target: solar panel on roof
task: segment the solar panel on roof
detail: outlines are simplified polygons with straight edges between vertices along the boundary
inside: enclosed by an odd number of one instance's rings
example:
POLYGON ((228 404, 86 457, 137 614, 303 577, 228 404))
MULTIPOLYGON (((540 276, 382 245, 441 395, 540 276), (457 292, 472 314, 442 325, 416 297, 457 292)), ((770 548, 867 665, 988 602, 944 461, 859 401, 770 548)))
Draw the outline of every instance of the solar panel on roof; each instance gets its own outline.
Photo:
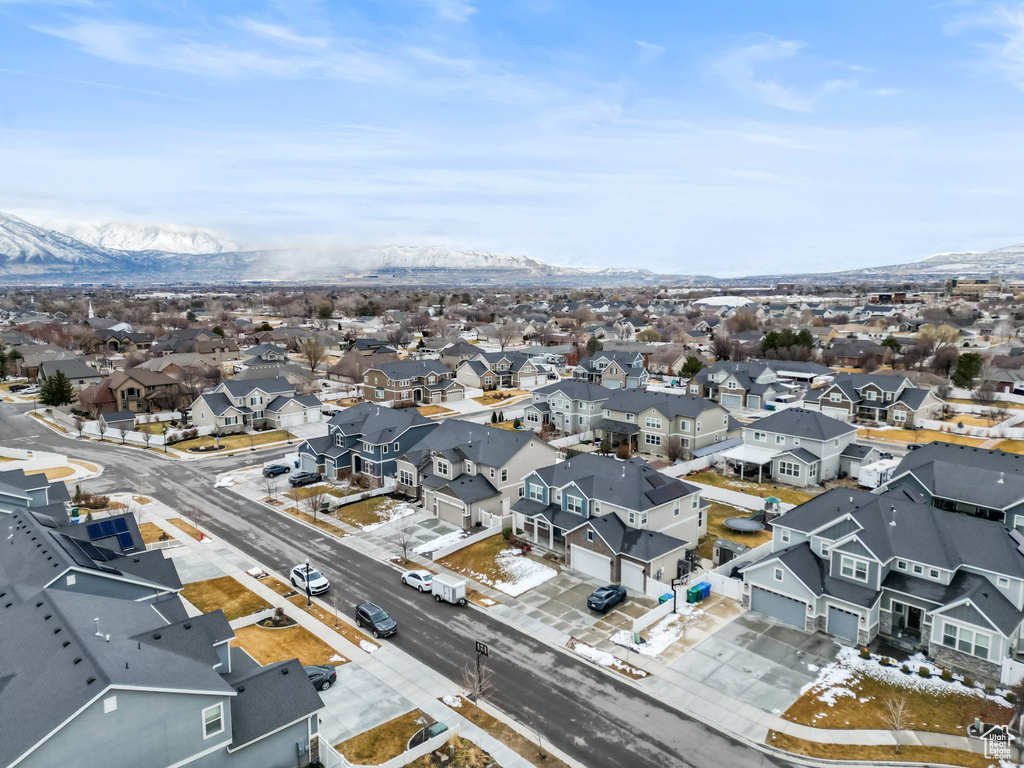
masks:
POLYGON ((56 520, 50 516, 37 513, 34 515, 41 525, 48 528, 54 529, 58 527, 58 524, 56 520))
POLYGON ((117 534, 118 541, 123 550, 128 551, 136 548, 130 532, 125 532, 117 534))
POLYGON ((87 532, 91 540, 94 540, 117 535, 128 532, 128 528, 127 523, 124 518, 111 519, 105 520, 87 525, 87 532))
POLYGON ((72 560, 78 565, 90 568, 94 568, 95 564, 91 558, 85 553, 81 547, 79 542, 64 534, 58 533, 54 533, 54 538, 61 546, 72 560))

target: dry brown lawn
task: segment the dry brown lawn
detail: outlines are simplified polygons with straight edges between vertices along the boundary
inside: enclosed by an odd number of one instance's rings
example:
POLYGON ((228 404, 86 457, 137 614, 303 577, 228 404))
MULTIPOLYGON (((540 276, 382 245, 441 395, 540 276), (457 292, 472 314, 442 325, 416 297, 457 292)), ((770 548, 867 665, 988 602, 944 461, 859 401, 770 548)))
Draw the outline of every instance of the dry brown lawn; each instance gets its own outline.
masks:
POLYGON ((711 559, 713 554, 713 545, 716 538, 720 537, 745 544, 752 548, 771 540, 772 536, 771 532, 766 530, 744 533, 730 530, 724 526, 724 520, 731 517, 748 517, 751 512, 716 502, 710 502, 710 506, 707 512, 707 534, 701 541, 698 551, 701 557, 711 559))
POLYGON ((471 576, 475 574, 482 574, 495 581, 503 580, 503 573, 496 560, 498 554, 510 546, 501 534, 496 534, 455 552, 441 559, 438 563, 446 568, 471 576))
POLYGON ((202 540, 203 536, 199 530, 192 525, 179 518, 172 518, 167 521, 198 541, 202 540))
POLYGON ((475 401, 486 406, 490 406, 513 403, 519 398, 530 395, 529 391, 523 390, 502 390, 488 393, 480 397, 471 398, 475 401))
POLYGON ((767 745, 795 754, 824 759, 884 762, 910 762, 962 766, 966 768, 989 768, 994 762, 977 753, 942 748, 911 745, 903 745, 898 756, 893 746, 846 745, 812 742, 770 730, 765 741, 767 745))
POLYGON ((98 472, 100 468, 96 465, 88 462, 73 459, 69 459, 68 463, 78 466, 90 472, 98 472))
POLYGON ((341 538, 346 537, 347 533, 334 524, 325 522, 322 515, 318 514, 315 520, 312 515, 293 506, 285 507, 283 511, 316 527, 326 532, 341 538))
POLYGON ((334 515, 340 520, 355 526, 363 526, 377 523, 382 521, 381 513, 399 506, 400 502, 387 497, 382 496, 362 500, 339 508, 334 515))
POLYGON ((974 438, 932 430, 908 430, 894 429, 880 430, 862 429, 857 432, 861 437, 905 443, 914 443, 925 444, 935 441, 977 447, 986 440, 982 438, 974 438))
POLYGON ((132 500, 137 503, 141 505, 148 504, 152 500, 144 496, 132 496, 132 500))
POLYGON ((541 765, 552 768, 570 768, 567 764, 555 756, 542 750, 537 744, 523 735, 518 731, 482 710, 475 710, 472 702, 462 696, 462 707, 456 710, 461 715, 482 729, 534 765, 541 765))
POLYGON ((166 541, 172 537, 161 528, 155 524, 150 522, 146 522, 139 525, 140 531, 142 535, 144 543, 149 544, 155 543, 161 541, 166 541))
POLYGON ((813 498, 818 494, 797 490, 787 486, 743 480, 735 477, 728 477, 712 472, 704 471, 683 478, 684 480, 696 482, 737 491, 764 498, 773 496, 785 503, 794 504, 801 504, 813 498))
POLYGON ((945 402, 952 403, 980 406, 985 408, 1002 407, 1013 409, 1024 409, 1024 403, 1019 403, 1007 401, 997 401, 990 404, 968 399, 949 398, 945 402))
POLYGON ((335 745, 335 749, 353 763, 359 765, 379 765, 404 753, 410 738, 423 727, 417 720, 422 718, 429 722, 429 718, 421 710, 417 709, 335 745))
POLYGON ((417 409, 422 416, 430 417, 450 414, 455 412, 453 410, 437 404, 422 406, 417 409))
POLYGON ((271 604, 229 576, 185 584, 181 595, 205 614, 221 608, 229 621, 244 617, 271 607, 271 604))
POLYGON ((830 707, 819 700, 820 690, 812 687, 783 714, 783 718, 798 723, 824 729, 886 729, 880 715, 885 698, 893 694, 906 695, 910 710, 911 730, 965 735, 966 726, 979 716, 986 722, 997 724, 1009 723, 1012 710, 986 698, 964 692, 956 693, 956 684, 951 684, 949 693, 939 696, 931 692, 891 684, 862 673, 855 673, 854 677, 842 686, 853 691, 856 696, 836 696, 834 705, 830 707))
POLYGON ((241 647, 262 665, 295 658, 304 666, 330 664, 337 666, 347 661, 335 650, 303 627, 298 625, 284 628, 267 628, 256 625, 251 625, 235 630, 236 638, 230 642, 233 647, 241 647))
MULTIPOLYGON (((293 439, 295 436, 285 430, 269 430, 247 434, 235 434, 222 437, 218 443, 228 450, 256 447, 293 439)), ((209 446, 218 444, 217 440, 210 436, 204 436, 193 439, 176 443, 171 448, 180 452, 184 452, 191 448, 209 446)))
POLYGON ((51 482, 74 476, 77 472, 73 467, 66 466, 51 468, 26 471, 25 475, 32 475, 45 474, 46 478, 51 482))
POLYGON ((282 495, 297 502, 318 494, 325 494, 337 498, 341 498, 361 492, 363 489, 350 485, 340 486, 336 486, 317 484, 318 485, 303 486, 285 491, 282 495))
MULTIPOLYGON (((451 755, 449 762, 445 764, 448 768, 488 768, 494 764, 494 760, 486 751, 467 739, 459 737, 449 739, 447 746, 451 755)), ((426 755, 409 764, 405 768, 435 768, 436 763, 431 755, 426 755)))

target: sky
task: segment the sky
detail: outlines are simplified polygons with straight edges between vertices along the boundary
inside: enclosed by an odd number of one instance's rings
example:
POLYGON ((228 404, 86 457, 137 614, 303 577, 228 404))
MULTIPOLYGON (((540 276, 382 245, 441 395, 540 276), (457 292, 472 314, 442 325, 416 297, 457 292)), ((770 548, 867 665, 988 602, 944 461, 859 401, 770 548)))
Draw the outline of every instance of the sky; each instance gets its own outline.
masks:
POLYGON ((562 265, 643 268, 662 273, 736 275, 836 270, 913 261, 940 252, 986 250, 1024 242, 1024 4, 850 0, 699 2, 695 0, 377 0, 373 2, 132 0, 0 0, 0 209, 30 219, 165 222, 214 228, 239 241, 269 245, 432 245, 527 256, 562 265))

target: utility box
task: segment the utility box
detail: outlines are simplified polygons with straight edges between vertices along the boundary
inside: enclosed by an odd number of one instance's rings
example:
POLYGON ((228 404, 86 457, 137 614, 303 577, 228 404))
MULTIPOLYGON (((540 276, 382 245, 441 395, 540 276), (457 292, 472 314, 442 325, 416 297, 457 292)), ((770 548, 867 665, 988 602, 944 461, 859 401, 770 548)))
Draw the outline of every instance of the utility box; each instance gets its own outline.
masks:
POLYGON ((463 606, 467 605, 466 590, 466 582, 446 575, 438 574, 433 576, 431 590, 434 597, 437 602, 445 601, 456 605, 463 606))

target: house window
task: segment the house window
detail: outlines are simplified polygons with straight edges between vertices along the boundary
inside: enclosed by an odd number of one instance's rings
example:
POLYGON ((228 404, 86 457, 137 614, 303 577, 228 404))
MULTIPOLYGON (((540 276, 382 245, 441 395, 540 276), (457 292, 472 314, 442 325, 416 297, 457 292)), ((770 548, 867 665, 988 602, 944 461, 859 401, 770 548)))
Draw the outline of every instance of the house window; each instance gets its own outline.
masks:
POLYGON ((902 560, 898 560, 896 565, 898 569, 902 570, 906 570, 907 568, 907 562, 902 560))
POLYGON ((783 435, 776 435, 775 438, 775 444, 778 445, 784 445, 785 443, 785 436, 783 435))
POLYGON ((988 659, 991 645, 991 637, 987 634, 954 625, 945 622, 943 633, 943 645, 953 648, 961 652, 984 659, 988 659))
POLYGON ((841 572, 844 577, 851 578, 866 582, 868 578, 868 567, 866 562, 849 557, 844 556, 841 560, 841 572))
POLYGON ((442 460, 438 460, 437 465, 437 471, 439 475, 445 476, 449 476, 450 468, 448 462, 442 460))
POLYGON ((202 714, 204 734, 204 739, 220 734, 224 731, 223 711, 223 704, 219 703, 215 705, 202 710, 202 714))
POLYGON ((822 542, 821 547, 821 556, 825 558, 829 557, 829 545, 822 542))
POLYGON ((403 485, 411 487, 415 485, 413 473, 407 470, 399 470, 399 482, 403 485))
POLYGON ((876 393, 873 391, 868 390, 865 394, 867 400, 872 402, 876 400, 876 393))
POLYGON ((686 420, 680 420, 680 430, 685 432, 690 431, 690 423, 686 420))
POLYGON ((704 528, 703 527, 703 510, 701 509, 698 513, 698 529, 704 528))
POLYGON ((788 476, 796 478, 800 478, 800 465, 794 462, 780 461, 778 463, 778 473, 781 475, 788 476))
POLYGON ((905 411, 901 410, 892 410, 891 412, 893 421, 896 422, 905 423, 907 419, 907 415, 905 411))
POLYGON ((595 515, 600 514, 601 510, 600 502, 598 500, 594 500, 593 505, 593 510, 595 515))
POLYGON ((566 494, 565 498, 566 502, 566 510, 578 514, 583 514, 583 500, 580 498, 566 494))
POLYGON ((938 579, 939 577, 939 571, 936 569, 930 569, 929 574, 930 578, 934 579, 938 579))
POLYGON ((762 442, 766 442, 766 433, 760 432, 755 431, 753 434, 753 438, 755 441, 762 442))
POLYGON ((775 580, 780 582, 783 581, 783 570, 780 568, 774 568, 774 576, 775 580))
POLYGON ((660 418, 650 417, 645 418, 645 426, 649 428, 658 429, 662 429, 662 421, 660 418))
POLYGON ((589 542, 593 542, 594 540, 594 532, 591 530, 587 530, 586 533, 586 541, 589 542))
POLYGON ((834 403, 841 402, 842 397, 840 393, 836 392, 832 392, 829 396, 829 400, 834 403))
POLYGON ((543 487, 537 484, 529 483, 529 498, 534 501, 543 502, 544 500, 544 496, 543 487))
POLYGON ((465 472, 468 474, 474 474, 474 466, 472 461, 465 461, 465 472))
POLYGON ((335 435, 335 445, 341 447, 343 446, 344 442, 344 436, 339 433, 335 435))
POLYGON ((680 503, 678 500, 674 503, 673 512, 673 517, 678 517, 680 514, 680 503))
POLYGON ((914 565, 913 567, 913 571, 915 575, 922 575, 923 573, 923 566, 919 565, 914 565))
POLYGON ((647 445, 657 446, 661 446, 662 436, 646 433, 645 432, 644 438, 647 445))
POLYGON ((388 454, 390 446, 386 444, 384 445, 383 446, 382 453, 384 454, 388 454))
POLYGON ((606 417, 610 417, 610 410, 608 409, 604 409, 604 416, 606 417))
POLYGON ((1005 577, 998 577, 997 582, 998 586, 1005 588, 1009 587, 1009 579, 1005 577))
POLYGON ((628 512, 628 523, 632 526, 636 526, 636 521, 637 515, 633 512, 628 512))
POLYGON ((375 398, 378 399, 383 399, 385 395, 384 389, 382 388, 377 388, 375 391, 375 398))
POLYGON ((635 414, 630 413, 626 413, 625 416, 627 422, 631 422, 635 421, 635 414))
POLYGON ((399 442, 398 444, 397 442, 393 444, 393 450, 397 453, 399 450, 399 442))
POLYGON ((508 469, 502 469, 501 472, 501 477, 500 479, 503 483, 508 481, 508 469))
POLYGON ((790 531, 783 529, 781 532, 781 538, 782 542, 786 543, 790 542, 790 531))
POLYGON ((698 420, 697 422, 695 422, 696 429, 696 433, 700 433, 701 431, 701 424, 698 420))
POLYGON ((525 489, 524 486, 519 486, 518 490, 518 494, 519 498, 523 498, 525 493, 525 489))

